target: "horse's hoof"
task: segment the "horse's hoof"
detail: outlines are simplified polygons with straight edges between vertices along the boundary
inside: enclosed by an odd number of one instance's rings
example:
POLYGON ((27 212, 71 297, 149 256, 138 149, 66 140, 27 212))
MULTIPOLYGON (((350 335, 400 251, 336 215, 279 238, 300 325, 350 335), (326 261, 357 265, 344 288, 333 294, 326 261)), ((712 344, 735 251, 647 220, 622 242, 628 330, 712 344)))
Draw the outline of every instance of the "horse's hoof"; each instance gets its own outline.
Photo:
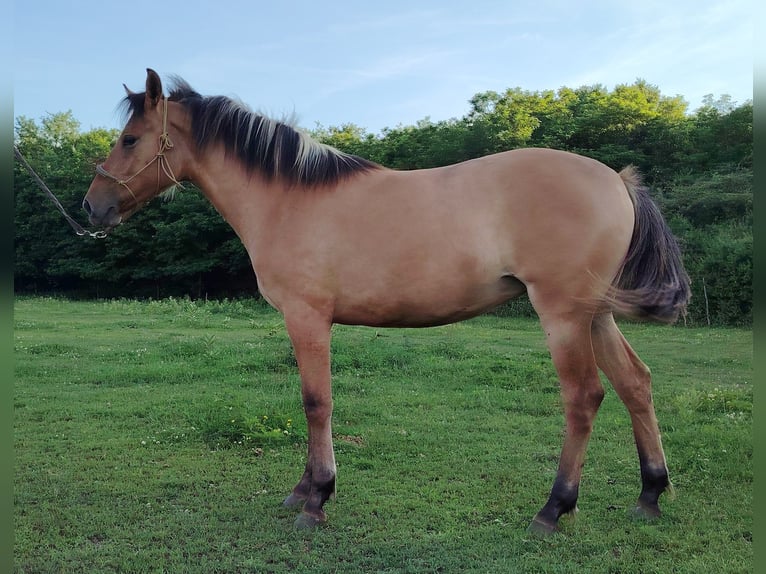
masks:
POLYGON ((293 507, 301 505, 305 502, 305 498, 298 497, 293 492, 287 497, 285 498, 282 504, 285 507, 293 507))
POLYGON ((304 512, 299 514, 294 523, 294 528, 297 530, 311 530, 322 524, 325 520, 310 515, 304 512))
POLYGON ((534 536, 543 538, 558 532, 559 530, 557 525, 548 523, 543 521, 537 517, 535 517, 527 529, 528 533, 534 536))
POLYGON ((657 519, 662 515, 658 505, 647 505, 640 502, 630 511, 630 516, 635 519, 651 522, 657 519))

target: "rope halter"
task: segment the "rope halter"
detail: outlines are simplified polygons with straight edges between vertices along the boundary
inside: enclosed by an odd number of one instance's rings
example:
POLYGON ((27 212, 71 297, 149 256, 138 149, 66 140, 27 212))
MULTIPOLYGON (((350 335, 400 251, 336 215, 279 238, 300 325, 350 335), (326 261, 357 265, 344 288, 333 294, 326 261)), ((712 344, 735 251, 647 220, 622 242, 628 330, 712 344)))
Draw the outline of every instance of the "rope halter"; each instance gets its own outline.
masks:
POLYGON ((157 160, 157 193, 159 193, 160 187, 160 183, 161 171, 177 186, 184 188, 183 184, 177 180, 165 154, 166 151, 172 149, 174 146, 167 130, 167 113, 168 105, 167 98, 163 98, 163 130, 159 137, 159 148, 157 153, 151 160, 135 173, 131 176, 124 179, 114 175, 104 168, 103 163, 96 166, 96 173, 119 184, 127 189, 136 204, 140 204, 139 203, 135 194, 128 184, 132 180, 140 174, 157 160))

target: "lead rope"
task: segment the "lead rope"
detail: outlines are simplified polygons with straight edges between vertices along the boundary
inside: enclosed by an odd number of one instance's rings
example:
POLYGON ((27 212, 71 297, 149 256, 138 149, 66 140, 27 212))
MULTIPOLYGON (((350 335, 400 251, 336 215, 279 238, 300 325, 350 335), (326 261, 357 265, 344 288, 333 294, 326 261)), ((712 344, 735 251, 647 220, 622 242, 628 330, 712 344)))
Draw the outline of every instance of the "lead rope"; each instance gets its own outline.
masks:
POLYGON ((14 155, 18 161, 22 164, 32 177, 40 188, 48 195, 55 205, 65 218, 78 236, 89 236, 93 238, 102 239, 108 236, 106 231, 101 230, 93 232, 86 230, 75 221, 66 211, 58 199, 50 190, 44 182, 27 161, 16 145, 14 145, 14 155))

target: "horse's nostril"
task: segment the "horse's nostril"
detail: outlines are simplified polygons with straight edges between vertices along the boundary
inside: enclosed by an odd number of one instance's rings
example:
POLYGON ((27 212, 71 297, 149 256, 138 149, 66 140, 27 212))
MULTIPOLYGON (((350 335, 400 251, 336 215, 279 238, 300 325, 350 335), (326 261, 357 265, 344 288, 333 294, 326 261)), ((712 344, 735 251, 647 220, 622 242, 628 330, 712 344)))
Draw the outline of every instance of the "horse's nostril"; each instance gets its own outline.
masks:
POLYGON ((90 204, 87 199, 83 199, 82 206, 86 213, 90 216, 92 212, 92 209, 90 204))

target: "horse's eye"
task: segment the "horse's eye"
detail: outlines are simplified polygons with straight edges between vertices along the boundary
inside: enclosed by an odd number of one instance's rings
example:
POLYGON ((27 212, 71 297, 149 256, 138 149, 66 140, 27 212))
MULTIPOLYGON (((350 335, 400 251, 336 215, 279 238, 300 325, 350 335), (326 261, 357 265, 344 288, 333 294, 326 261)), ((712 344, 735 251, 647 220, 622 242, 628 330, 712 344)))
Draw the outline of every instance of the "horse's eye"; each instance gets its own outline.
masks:
POLYGON ((131 147, 135 145, 138 139, 137 137, 130 135, 125 135, 123 138, 123 147, 131 147))

